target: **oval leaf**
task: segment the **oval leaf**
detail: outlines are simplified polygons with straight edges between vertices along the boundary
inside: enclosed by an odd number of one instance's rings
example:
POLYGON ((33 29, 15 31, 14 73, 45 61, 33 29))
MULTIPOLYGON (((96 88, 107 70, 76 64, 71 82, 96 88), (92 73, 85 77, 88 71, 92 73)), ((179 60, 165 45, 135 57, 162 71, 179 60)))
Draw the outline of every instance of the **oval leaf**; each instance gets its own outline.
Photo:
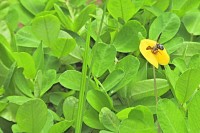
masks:
POLYGON ((60 38, 56 41, 56 44, 51 46, 52 51, 55 56, 59 58, 64 57, 62 56, 67 56, 73 49, 74 51, 74 49, 76 45, 76 41, 74 39, 70 39, 60 38))
POLYGON ((184 103, 188 101, 191 97, 197 88, 200 83, 199 79, 200 75, 200 70, 198 69, 190 69, 186 71, 181 75, 180 76, 176 83, 175 90, 175 92, 176 96, 179 101, 179 102, 184 103))
POLYGON ((180 20, 178 16, 172 13, 168 12, 166 13, 164 13, 155 19, 153 23, 152 23, 150 28, 149 35, 150 37, 149 38, 153 40, 157 40, 158 37, 160 33, 162 33, 162 37, 161 35, 159 42, 162 43, 166 42, 174 37, 175 35, 178 31, 180 26, 180 20))
POLYGON ((106 107, 105 107, 101 109, 99 116, 100 121, 104 126, 105 127, 109 130, 115 132, 118 130, 118 125, 119 127, 120 122, 116 115, 111 110, 106 107))
POLYGON ((198 133, 200 130, 199 119, 200 121, 200 112, 199 114, 200 106, 199 107, 200 99, 200 91, 198 91, 193 98, 188 107, 188 122, 189 128, 191 132, 192 133, 198 133))
POLYGON ((27 102, 26 102, 20 106, 18 110, 16 115, 16 119, 17 123, 20 128, 21 129, 25 132, 37 133, 41 132, 41 131, 45 124, 47 119, 47 114, 48 114, 46 105, 42 100, 38 99, 33 99, 35 100, 31 100, 27 102))
POLYGON ((176 105, 170 100, 166 99, 163 99, 158 102, 157 115, 160 126, 164 133, 187 133, 187 130, 185 121, 184 117, 182 113, 176 105))
POLYGON ((72 121, 76 119, 78 107, 78 99, 72 96, 68 97, 67 97, 64 102, 63 105, 63 113, 65 117, 66 120, 72 121))
POLYGON ((107 4, 107 8, 109 12, 114 18, 118 20, 120 18, 124 19, 123 20, 127 21, 135 14, 137 10, 131 0, 109 0, 107 4))
POLYGON ((50 128, 49 133, 62 133, 66 131, 71 125, 72 127, 73 122, 71 121, 64 120, 64 121, 59 122, 55 124, 50 128))
POLYGON ((92 108, 88 108, 90 109, 87 109, 83 117, 83 120, 86 125, 92 128, 97 129, 104 129, 105 128, 101 122, 100 123, 99 117, 99 113, 95 110, 92 108))
POLYGON ((99 77, 113 64, 116 54, 116 50, 114 46, 112 45, 107 45, 102 43, 98 43, 100 44, 97 44, 93 47, 92 52, 93 56, 92 61, 93 65, 92 63, 92 72, 94 76, 99 77))
MULTIPOLYGON (((136 84, 130 85, 133 87, 129 87, 127 93, 128 93, 127 95, 132 99, 136 100, 151 96, 154 96, 154 80, 152 79, 147 79, 149 80, 145 80, 134 83, 136 84)), ((157 85, 158 96, 160 96, 167 92, 169 89, 169 85, 167 80, 163 79, 156 79, 157 85)))
POLYGON ((122 70, 118 69, 113 71, 112 71, 106 78, 102 84, 106 91, 108 91, 118 84, 124 76, 124 72, 122 70))
POLYGON ((83 9, 78 16, 74 21, 74 31, 79 31, 85 24, 89 19, 90 18, 89 14, 91 14, 96 10, 96 6, 94 5, 87 5, 89 6, 85 6, 87 7, 83 9))
POLYGON ((15 57, 15 58, 17 62, 18 67, 20 67, 24 68, 24 72, 23 70, 24 75, 28 78, 34 78, 36 74, 36 72, 35 63, 33 57, 29 54, 25 52, 16 52, 14 53, 15 57))
POLYGON ((147 107, 143 106, 138 106, 134 108, 129 112, 129 114, 128 118, 122 121, 120 126, 119 127, 119 132, 122 133, 126 133, 127 131, 137 133, 156 133, 154 122, 153 115, 149 109, 147 107))
POLYGON ((183 22, 183 23, 185 26, 188 32, 194 35, 200 35, 200 29, 199 31, 200 27, 200 22, 199 24, 200 18, 200 12, 191 12, 187 13, 185 16, 184 15, 182 20, 183 22))
POLYGON ((86 98, 89 103, 93 108, 99 112, 100 112, 103 107, 107 107, 111 109, 113 108, 113 103, 111 99, 108 95, 101 91, 95 90, 92 90, 88 91, 86 98))
POLYGON ((35 15, 40 12, 44 10, 45 6, 45 4, 46 0, 33 0, 29 1, 25 0, 20 0, 21 4, 29 11, 34 15, 35 15))
POLYGON ((117 34, 115 37, 114 42, 113 40, 113 45, 116 47, 117 51, 122 52, 132 52, 136 50, 138 50, 140 42, 140 40, 138 36, 139 31, 145 38, 146 36, 146 31, 144 27, 137 21, 133 20, 129 21, 128 21, 117 34))
POLYGON ((32 30, 34 34, 38 39, 43 41, 47 46, 51 46, 56 40, 58 36, 60 29, 60 23, 57 17, 53 15, 47 15, 43 16, 40 16, 35 18, 32 22, 32 30))
MULTIPOLYGON (((61 74, 58 80, 59 80, 60 84, 66 88, 78 91, 80 90, 80 86, 82 75, 82 73, 78 71, 74 70, 67 70, 67 71, 61 74)), ((95 86, 93 81, 91 80, 90 79, 89 86, 90 88, 94 88, 94 86, 95 86)))
POLYGON ((118 64, 116 65, 116 69, 119 69, 124 71, 124 76, 122 80, 114 87, 112 89, 111 93, 113 93, 117 91, 126 85, 133 79, 134 79, 136 75, 139 68, 139 64, 140 64, 139 60, 133 56, 129 55, 130 56, 127 56, 120 60, 118 64))
POLYGON ((78 91, 80 90, 81 76, 82 74, 80 72, 73 70, 69 70, 65 72, 60 75, 59 80, 60 84, 65 87, 73 90, 78 90, 78 91))

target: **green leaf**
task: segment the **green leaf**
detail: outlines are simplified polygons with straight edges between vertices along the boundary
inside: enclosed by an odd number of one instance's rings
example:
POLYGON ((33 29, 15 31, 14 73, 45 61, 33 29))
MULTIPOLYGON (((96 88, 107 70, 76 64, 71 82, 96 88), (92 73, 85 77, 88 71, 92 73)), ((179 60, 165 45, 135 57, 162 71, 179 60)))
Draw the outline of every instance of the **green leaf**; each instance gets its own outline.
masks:
POLYGON ((76 7, 76 8, 86 3, 86 0, 69 0, 69 2, 72 7, 76 7))
POLYGON ((0 72, 1 70, 0 77, 0 84, 1 86, 4 82, 7 75, 9 71, 9 70, 0 60, 0 72))
POLYGON ((106 77, 106 78, 102 84, 106 91, 108 91, 118 84, 121 80, 121 78, 122 80, 124 76, 124 72, 122 70, 118 69, 113 71, 106 77))
POLYGON ((8 99, 10 103, 14 103, 18 105, 21 105, 30 100, 32 99, 24 96, 8 96, 7 99, 8 99))
POLYGON ((34 15, 35 15, 40 12, 44 10, 45 6, 45 4, 46 0, 33 0, 29 1, 25 0, 20 0, 21 4, 30 12, 34 15))
POLYGON ((56 57, 60 58, 64 56, 67 56, 71 51, 72 53, 72 49, 73 51, 76 45, 76 41, 75 40, 71 38, 72 39, 59 38, 56 42, 56 44, 51 46, 51 49, 53 53, 56 57))
POLYGON ((99 77, 112 65, 115 59, 116 54, 116 50, 114 46, 112 45, 108 45, 101 43, 99 43, 95 45, 92 50, 92 72, 94 76, 99 77))
POLYGON ((137 133, 156 133, 156 128, 155 130, 153 115, 149 109, 147 107, 143 106, 138 106, 134 108, 133 108, 129 114, 128 119, 123 120, 119 127, 119 132, 122 133, 127 133, 125 132, 129 131, 137 133))
POLYGON ((158 102, 157 115, 160 126, 164 133, 187 133, 186 123, 184 117, 182 113, 176 105, 170 100, 166 99, 163 99, 158 102))
POLYGON ((39 40, 33 35, 32 31, 31 26, 25 26, 19 30, 16 34, 16 45, 22 47, 29 47, 34 48, 32 47, 37 48, 39 46, 40 42, 40 40, 39 40))
POLYGON ((179 76, 180 75, 176 74, 174 70, 170 70, 172 69, 168 66, 165 66, 165 73, 168 80, 172 86, 172 89, 171 89, 174 95, 175 95, 175 89, 176 81, 178 80, 179 76))
POLYGON ((57 81, 57 79, 56 70, 52 69, 45 71, 42 73, 42 86, 40 94, 40 96, 43 96, 50 88, 51 90, 51 88, 57 81))
MULTIPOLYGON (((63 92, 59 91, 55 92, 51 92, 49 97, 49 101, 53 104, 57 106, 59 106, 59 112, 63 111, 62 110, 62 105, 61 105, 65 99, 65 98, 74 93, 73 91, 68 93, 63 92)), ((60 119, 59 120, 60 122, 60 119)))
POLYGON ((135 20, 130 20, 132 21, 128 21, 116 35, 114 41, 113 40, 113 45, 116 47, 117 51, 122 52, 132 52, 138 50, 140 42, 140 40, 138 36, 139 31, 144 37, 146 37, 146 33, 147 34, 145 29, 144 26, 142 26, 139 22, 135 20))
POLYGON ((99 112, 100 112, 103 107, 108 107, 110 109, 114 108, 113 107, 113 103, 110 97, 105 93, 101 91, 97 90, 93 90, 95 89, 88 91, 86 98, 88 102, 93 108, 99 112))
POLYGON ((76 45, 75 49, 70 53, 69 54, 68 56, 64 57, 61 58, 61 61, 67 63, 68 64, 72 64, 82 61, 82 58, 83 52, 80 47, 76 45))
POLYGON ((12 132, 14 133, 23 132, 23 130, 19 128, 20 127, 16 124, 13 124, 12 127, 12 132))
MULTIPOLYGON (((154 96, 154 81, 153 79, 149 79, 147 80, 139 81, 133 84, 129 85, 127 92, 128 97, 129 97, 134 100, 136 100, 151 96, 154 96)), ((169 85, 167 81, 168 80, 162 79, 156 79, 157 88, 158 96, 160 96, 167 92, 169 89, 169 85)))
POLYGON ((156 7, 162 10, 163 11, 167 10, 168 7, 169 9, 170 4, 170 0, 164 0, 166 1, 158 0, 157 1, 154 5, 156 7))
POLYGON ((34 61, 33 57, 29 54, 25 52, 16 52, 14 53, 15 57, 15 58, 17 62, 18 67, 24 68, 24 72, 23 70, 24 75, 28 78, 34 78, 36 74, 35 62, 34 61))
POLYGON ((1 118, 6 119, 4 120, 9 121, 16 122, 16 114, 19 107, 18 105, 12 103, 8 103, 8 104, 4 110, 2 111, 1 112, 0 117, 1 115, 0 121, 1 123, 1 118))
POLYGON ((43 128, 41 133, 45 133, 49 131, 49 129, 53 126, 54 122, 54 119, 52 114, 50 110, 48 110, 47 119, 45 124, 43 128))
POLYGON ((184 39, 181 37, 176 37, 172 39, 169 41, 165 43, 167 44, 164 44, 165 49, 166 47, 167 52, 169 55, 174 52, 178 50, 180 50, 178 49, 182 46, 183 42, 184 39))
POLYGON ((69 15, 65 15, 61 8, 56 4, 54 4, 54 6, 55 10, 58 15, 59 18, 61 22, 64 26, 65 28, 69 30, 73 30, 73 24, 71 18, 70 19, 69 15))
POLYGON ((172 5, 172 11, 179 15, 181 18, 184 14, 185 15, 186 12, 191 11, 197 9, 200 3, 200 1, 198 0, 191 0, 193 1, 189 0, 185 0, 181 1, 177 0, 173 0, 172 3, 173 7, 172 5))
POLYGON ((55 57, 47 54, 45 54, 44 58, 45 56, 44 63, 44 69, 42 70, 46 70, 53 69, 58 70, 60 65, 60 63, 58 59, 58 58, 55 57))
POLYGON ((36 71, 41 70, 43 69, 44 65, 44 52, 42 46, 42 44, 40 44, 38 48, 36 50, 33 55, 33 57, 35 64, 36 71))
POLYGON ((175 92, 176 96, 180 103, 182 103, 182 104, 188 101, 191 97, 197 88, 200 83, 200 81, 198 80, 200 76, 200 70, 198 69, 190 69, 186 71, 182 74, 180 76, 176 83, 175 90, 175 92))
MULTIPOLYGON (((157 8, 154 4, 153 6, 144 6, 144 9, 149 12, 155 16, 159 16, 163 13, 165 12, 163 11, 158 7, 157 8)), ((161 4, 164 5, 164 3, 161 4)))
POLYGON ((187 70, 187 66, 185 60, 179 57, 175 58, 172 62, 176 67, 177 68, 178 68, 181 73, 182 73, 187 70))
POLYGON ((109 0, 107 4, 107 8, 109 12, 114 18, 118 20, 120 18, 124 19, 122 20, 128 21, 136 12, 137 11, 135 6, 134 5, 131 1, 132 0, 109 0))
POLYGON ((71 125, 72 127, 72 123, 74 122, 71 121, 66 120, 59 122, 55 124, 50 128, 49 133, 62 133, 66 131, 71 125))
POLYGON ((155 96, 148 96, 150 97, 146 97, 142 99, 140 99, 136 101, 132 101, 131 104, 132 106, 136 106, 141 105, 145 106, 149 108, 153 114, 156 114, 156 105, 155 96))
POLYGON ((178 30, 180 26, 180 21, 179 17, 172 13, 168 12, 164 13, 155 19, 151 25, 149 33, 149 38, 154 40, 158 40, 157 39, 160 33, 162 33, 161 37, 160 38, 159 42, 162 43, 166 42, 173 38, 178 31, 178 30))
POLYGON ((112 133, 114 132, 103 130, 102 130, 98 133, 112 133))
POLYGON ((0 112, 4 110, 8 104, 7 101, 0 101, 0 112))
POLYGON ((14 80, 15 83, 17 88, 24 94, 30 97, 33 97, 32 91, 33 89, 33 84, 30 80, 25 78, 22 72, 22 69, 17 69, 15 73, 14 74, 14 78, 13 76, 14 80))
MULTIPOLYGON (((78 71, 74 70, 68 70, 66 71, 60 75, 59 79, 58 79, 61 85, 65 87, 66 88, 78 91, 80 90, 80 86, 82 75, 82 73, 78 71)), ((95 83, 90 80, 89 85, 92 89, 94 85, 94 84, 95 83)))
POLYGON ((101 122, 100 123, 99 117, 99 113, 95 110, 92 108, 88 108, 90 109, 87 109, 83 117, 83 120, 86 125, 92 128, 97 129, 104 129, 105 128, 101 122))
POLYGON ((26 102, 20 106, 18 110, 16 115, 16 119, 17 123, 21 130, 22 128, 24 132, 39 133, 41 131, 45 124, 47 119, 47 109, 46 105, 42 100, 38 99, 33 99, 35 100, 31 100, 27 102, 26 102))
POLYGON ((8 13, 9 9, 9 1, 5 0, 2 0, 0 4, 0 8, 1 12, 0 18, 1 20, 5 18, 5 17, 8 13))
POLYGON ((6 22, 1 20, 0 23, 0 35, 4 36, 4 38, 5 38, 7 42, 11 43, 11 33, 7 23, 6 22))
POLYGON ((200 121, 200 116, 199 112, 200 108, 199 104, 200 102, 200 91, 198 91, 194 96, 190 102, 188 106, 188 126, 191 133, 198 133, 200 130, 199 119, 200 121))
POLYGON ((64 102, 63 105, 63 113, 65 117, 65 119, 69 121, 73 121, 76 120, 78 108, 78 99, 72 96, 68 97, 67 97, 64 102))
POLYGON ((134 107, 128 107, 130 108, 126 108, 122 110, 116 114, 118 118, 118 119, 122 120, 127 119, 129 114, 134 107))
POLYGON ((0 60, 6 67, 9 67, 13 64, 14 60, 14 56, 12 52, 8 47, 7 45, 6 47, 6 45, 2 43, 2 39, 0 34, 0 49, 1 53, 0 60))
POLYGON ((200 28, 200 24, 198 23, 200 20, 200 12, 190 12, 186 14, 183 16, 183 17, 182 21, 186 28, 189 33, 195 35, 200 35, 200 31, 198 29, 200 28))
POLYGON ((47 11, 51 10, 54 6, 54 4, 58 2, 60 0, 49 0, 46 2, 45 11, 47 11))
POLYGON ((140 64, 139 60, 133 56, 129 55, 120 60, 118 64, 116 65, 116 69, 119 69, 124 71, 124 76, 122 80, 114 87, 113 88, 111 91, 111 93, 113 93, 117 91, 126 85, 132 80, 134 79, 139 68, 139 64, 140 64))
POLYGON ((96 9, 96 6, 94 5, 89 5, 87 6, 82 10, 78 16, 78 17, 75 18, 74 23, 74 31, 79 31, 85 24, 89 19, 91 17, 89 15, 93 13, 96 9))
POLYGON ((38 70, 36 76, 35 75, 34 88, 34 97, 39 98, 40 96, 41 91, 42 87, 42 71, 40 70, 38 70))
POLYGON ((200 66, 200 54, 195 54, 197 55, 192 56, 190 61, 189 64, 189 68, 199 68, 200 66))
POLYGON ((75 70, 69 70, 65 72, 60 75, 59 80, 60 84, 66 88, 69 88, 70 89, 79 91, 80 90, 81 76, 82 74, 79 72, 75 70))
POLYGON ((99 117, 100 121, 104 126, 105 128, 111 131, 116 132, 118 131, 118 127, 120 123, 119 119, 117 117, 114 112, 113 112, 109 109, 107 107, 103 107, 100 112, 99 117))
POLYGON ((58 36, 60 29, 60 23, 58 19, 58 18, 53 15, 46 15, 44 16, 39 16, 35 18, 32 22, 32 30, 34 34, 38 39, 43 41, 47 46, 49 46, 53 45, 53 44, 56 40, 58 36))
POLYGON ((183 57, 183 55, 186 59, 186 61, 192 57, 194 55, 199 54, 200 48, 200 43, 198 42, 190 42, 187 41, 183 42, 182 46, 176 51, 173 53, 173 56, 176 57, 183 57))

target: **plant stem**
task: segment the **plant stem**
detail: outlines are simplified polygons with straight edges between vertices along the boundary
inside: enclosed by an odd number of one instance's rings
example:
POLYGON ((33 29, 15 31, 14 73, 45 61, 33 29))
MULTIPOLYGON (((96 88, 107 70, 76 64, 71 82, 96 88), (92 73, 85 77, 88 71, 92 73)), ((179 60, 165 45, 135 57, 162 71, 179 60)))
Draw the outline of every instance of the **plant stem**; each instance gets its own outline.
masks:
MULTIPOLYGON (((85 48, 84 59, 82 73, 82 78, 80 90, 79 96, 78 113, 76 125, 75 129, 75 133, 81 133, 82 126, 83 112, 86 99, 86 96, 85 96, 87 89, 87 87, 89 83, 91 72, 91 71, 93 64, 93 59, 92 59, 88 74, 88 78, 86 81, 87 74, 87 70, 88 58, 90 57, 88 57, 90 42, 90 37, 89 32, 88 32, 86 42, 85 48)), ((95 43, 95 44, 99 42, 100 34, 102 29, 104 17, 106 10, 106 6, 107 0, 106 0, 103 11, 103 14, 101 19, 100 26, 99 30, 97 34, 97 39, 95 43)), ((89 27, 88 31, 90 31, 91 31, 91 22, 89 22, 89 27)))
MULTIPOLYGON (((158 94, 157 90, 156 79, 155 68, 153 65, 153 70, 154 84, 154 92, 156 104, 156 113, 157 115, 157 110, 158 98, 158 94)), ((160 126, 157 120, 157 128, 158 126, 157 132, 160 133, 160 126)))
MULTIPOLYGON (((86 95, 85 95, 88 85, 87 79, 88 80, 90 79, 88 78, 87 77, 87 72, 88 66, 87 68, 88 61, 89 55, 88 57, 90 42, 90 36, 89 32, 88 32, 86 40, 85 50, 83 60, 83 62, 82 77, 80 89, 79 96, 78 111, 76 124, 75 129, 75 133, 81 133, 82 127, 82 123, 83 117, 84 107, 86 99, 86 95)), ((88 31, 90 31, 91 25, 91 20, 88 25, 88 31)))
POLYGON ((103 25, 104 18, 106 10, 107 5, 107 1, 109 0, 106 0, 104 4, 103 12, 102 17, 100 23, 99 29, 97 35, 96 43, 100 42, 99 41, 100 35, 103 25))

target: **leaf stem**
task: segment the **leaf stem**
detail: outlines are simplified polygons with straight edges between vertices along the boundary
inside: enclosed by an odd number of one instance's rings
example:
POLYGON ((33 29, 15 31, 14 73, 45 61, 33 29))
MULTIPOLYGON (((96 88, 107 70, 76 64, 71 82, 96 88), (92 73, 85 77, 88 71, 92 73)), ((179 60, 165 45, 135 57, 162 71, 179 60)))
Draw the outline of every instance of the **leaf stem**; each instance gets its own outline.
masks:
MULTIPOLYGON (((157 110, 158 98, 158 94, 157 90, 156 77, 155 68, 153 65, 153 70, 154 84, 154 92, 156 104, 156 112, 157 114, 157 110)), ((157 123, 157 132, 160 133, 160 126, 158 120, 157 123)))
MULTIPOLYGON (((88 56, 90 44, 90 36, 89 32, 88 32, 86 40, 85 50, 83 60, 83 61, 82 78, 81 83, 79 95, 79 98, 77 119, 75 129, 75 133, 81 133, 82 127, 83 115, 85 102, 86 100, 86 95, 85 95, 87 90, 88 84, 87 80, 89 80, 89 78, 87 78, 87 73, 88 65, 87 67, 88 61, 89 56, 88 56)), ((91 20, 88 25, 89 29, 88 29, 90 32, 91 24, 91 20)))

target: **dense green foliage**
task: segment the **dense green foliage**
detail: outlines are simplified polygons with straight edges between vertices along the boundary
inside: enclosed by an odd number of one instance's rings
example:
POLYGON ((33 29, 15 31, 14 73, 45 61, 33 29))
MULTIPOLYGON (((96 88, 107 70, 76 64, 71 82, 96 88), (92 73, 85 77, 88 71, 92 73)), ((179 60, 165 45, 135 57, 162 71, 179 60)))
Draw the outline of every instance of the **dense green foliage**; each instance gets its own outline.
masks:
POLYGON ((199 133, 200 129, 200 93, 199 89, 200 85, 200 0, 107 0, 99 1, 77 0, 0 0, 0 133, 20 133, 24 132, 33 133, 63 133, 61 132, 93 133, 97 132, 104 133, 156 133, 158 128, 164 133, 199 133), (159 67, 156 71, 156 83, 159 100, 157 104, 155 99, 153 74, 152 67, 144 58, 140 53, 139 48, 140 40, 144 38, 149 38, 155 41, 160 33, 163 33, 159 41, 163 44, 171 58, 169 65, 159 67))

